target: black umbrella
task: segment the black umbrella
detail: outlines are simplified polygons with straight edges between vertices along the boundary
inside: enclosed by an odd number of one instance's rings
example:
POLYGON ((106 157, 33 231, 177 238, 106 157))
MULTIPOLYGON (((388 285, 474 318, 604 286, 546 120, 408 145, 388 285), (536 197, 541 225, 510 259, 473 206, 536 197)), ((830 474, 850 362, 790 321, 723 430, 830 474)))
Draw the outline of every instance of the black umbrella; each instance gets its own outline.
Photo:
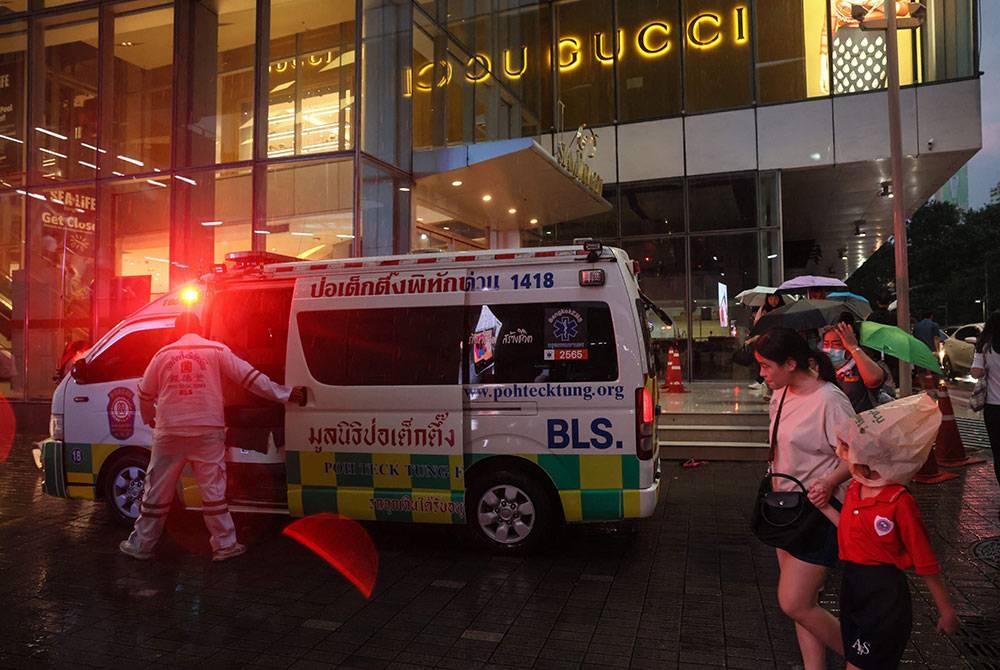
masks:
POLYGON ((859 322, 868 315, 855 303, 834 300, 812 299, 802 299, 795 302, 773 310, 760 318, 750 331, 750 335, 758 335, 771 328, 784 327, 796 330, 806 330, 817 329, 836 323, 844 312, 851 313, 859 322))

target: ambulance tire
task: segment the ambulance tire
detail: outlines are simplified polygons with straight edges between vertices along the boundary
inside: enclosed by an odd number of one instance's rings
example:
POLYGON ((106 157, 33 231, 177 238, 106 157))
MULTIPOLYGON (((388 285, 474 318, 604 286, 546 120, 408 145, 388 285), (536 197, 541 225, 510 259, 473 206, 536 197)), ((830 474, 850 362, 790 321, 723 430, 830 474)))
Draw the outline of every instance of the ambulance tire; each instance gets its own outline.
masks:
POLYGON ((551 538, 560 521, 550 491, 531 475, 518 470, 496 470, 482 475, 474 480, 468 490, 467 509, 470 530, 479 544, 496 553, 511 555, 529 553, 537 549, 547 540, 551 538))
POLYGON ((149 465, 149 453, 127 452, 117 458, 106 467, 104 478, 104 495, 114 518, 124 524, 133 524, 138 515, 145 480, 149 465))

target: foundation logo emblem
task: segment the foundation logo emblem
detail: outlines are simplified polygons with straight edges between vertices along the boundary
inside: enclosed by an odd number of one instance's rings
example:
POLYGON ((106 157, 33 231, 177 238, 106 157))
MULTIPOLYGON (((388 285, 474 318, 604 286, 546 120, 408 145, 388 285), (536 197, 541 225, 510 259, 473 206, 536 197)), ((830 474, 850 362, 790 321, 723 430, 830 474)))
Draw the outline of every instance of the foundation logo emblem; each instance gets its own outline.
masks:
POLYGON ((107 409, 110 431, 113 437, 120 440, 129 439, 134 433, 135 407, 134 394, 130 389, 123 387, 117 387, 108 392, 109 399, 107 409))

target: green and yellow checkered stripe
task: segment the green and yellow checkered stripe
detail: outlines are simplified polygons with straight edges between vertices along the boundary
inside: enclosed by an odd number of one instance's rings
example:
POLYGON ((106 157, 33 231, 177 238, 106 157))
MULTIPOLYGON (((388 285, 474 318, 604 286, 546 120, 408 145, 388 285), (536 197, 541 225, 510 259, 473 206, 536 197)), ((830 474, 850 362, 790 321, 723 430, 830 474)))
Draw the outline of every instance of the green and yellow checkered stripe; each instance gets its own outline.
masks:
POLYGON ((322 453, 286 451, 289 512, 294 516, 302 516, 324 511, 330 511, 361 520, 383 520, 434 523, 464 523, 464 459, 462 455, 441 455, 358 453, 322 453))
POLYGON ((45 470, 46 492, 64 497, 92 500, 96 499, 96 484, 101 469, 111 454, 122 447, 117 444, 61 443, 51 440, 43 444, 43 466, 45 470), (61 485, 65 480, 65 488, 61 485))
MULTIPOLYGON (((303 516, 323 511, 330 511, 361 520, 383 520, 440 523, 466 523, 462 510, 465 493, 464 471, 493 455, 450 455, 323 453, 288 451, 287 456, 288 497, 289 511, 294 516, 303 516)), ((639 460, 633 455, 530 454, 515 454, 536 464, 548 475, 559 494, 567 522, 639 518, 639 460)))

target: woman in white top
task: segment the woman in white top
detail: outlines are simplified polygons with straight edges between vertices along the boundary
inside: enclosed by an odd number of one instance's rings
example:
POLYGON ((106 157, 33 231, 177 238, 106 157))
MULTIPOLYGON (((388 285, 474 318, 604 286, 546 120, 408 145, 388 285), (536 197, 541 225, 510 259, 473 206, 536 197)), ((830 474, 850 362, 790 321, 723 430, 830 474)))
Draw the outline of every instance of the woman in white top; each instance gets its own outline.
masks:
MULTIPOLYGON (((773 471, 794 476, 808 489, 809 499, 820 508, 829 502, 839 510, 850 474, 847 463, 837 457, 834 429, 840 422, 855 416, 851 403, 836 383, 835 372, 828 356, 812 349, 796 331, 784 327, 765 331, 752 345, 762 378, 774 392, 770 406, 772 432, 776 416, 780 410, 773 465, 773 471)), ((818 594, 838 556, 836 527, 829 522, 823 530, 822 549, 810 553, 794 554, 782 549, 776 549, 779 566, 778 602, 783 612, 794 621, 797 639, 806 670, 826 669, 826 647, 844 656, 838 619, 819 605, 818 594)))
POLYGON ((996 479, 1000 485, 1000 311, 994 311, 986 322, 977 344, 970 375, 976 378, 987 377, 987 387, 986 404, 983 411, 984 420, 994 458, 994 467, 996 479))

